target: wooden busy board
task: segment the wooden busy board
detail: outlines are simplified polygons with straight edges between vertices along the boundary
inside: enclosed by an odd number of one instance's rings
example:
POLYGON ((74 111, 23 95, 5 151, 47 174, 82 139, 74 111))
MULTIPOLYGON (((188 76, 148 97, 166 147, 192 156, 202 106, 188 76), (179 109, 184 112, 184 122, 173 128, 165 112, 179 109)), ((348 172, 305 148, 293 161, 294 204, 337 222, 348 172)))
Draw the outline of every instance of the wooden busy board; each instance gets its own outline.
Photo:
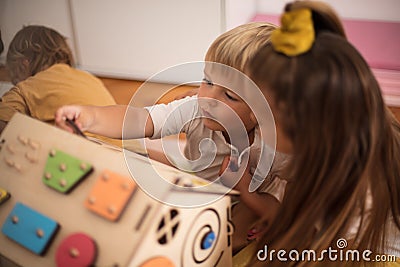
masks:
POLYGON ((231 266, 231 250, 230 197, 225 195, 214 197, 225 190, 216 185, 210 190, 193 190, 188 183, 199 184, 206 182, 196 177, 173 168, 150 160, 141 155, 96 143, 20 114, 16 114, 3 132, 0 139, 0 192, 2 197, 0 203, 0 244, 1 266, 132 266, 231 266), (132 174, 136 177, 145 177, 154 183, 153 176, 161 174, 169 182, 153 185, 161 199, 155 199, 132 178, 132 174), (187 207, 164 203, 179 203, 179 199, 200 200, 206 204, 187 207), (174 182, 186 180, 183 186, 176 189, 174 182), (135 172, 131 171, 127 166, 134 166, 135 172))

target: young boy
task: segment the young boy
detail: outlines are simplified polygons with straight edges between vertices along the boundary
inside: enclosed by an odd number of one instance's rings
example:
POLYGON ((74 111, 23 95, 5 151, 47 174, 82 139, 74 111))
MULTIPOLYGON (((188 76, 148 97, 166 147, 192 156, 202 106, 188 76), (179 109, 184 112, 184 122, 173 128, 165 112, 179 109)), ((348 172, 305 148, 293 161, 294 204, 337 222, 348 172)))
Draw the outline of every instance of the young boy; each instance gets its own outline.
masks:
POLYGON ((74 61, 71 51, 64 37, 59 33, 52 29, 43 26, 35 25, 31 25, 23 28, 15 35, 9 46, 6 63, 10 76, 11 80, 14 85, 10 90, 3 95, 0 101, 0 131, 4 128, 6 124, 17 111, 43 121, 52 122, 54 118, 55 111, 61 106, 69 104, 104 105, 110 105, 115 104, 114 99, 99 79, 89 73, 73 68, 74 61))
MULTIPOLYGON (((233 209, 233 220, 238 238, 234 238, 234 250, 238 249, 246 242, 247 232, 257 218, 267 216, 273 218, 284 192, 285 182, 278 177, 277 172, 267 175, 275 154, 267 149, 261 136, 256 109, 246 103, 267 107, 267 103, 256 97, 257 87, 251 88, 245 87, 246 83, 241 83, 246 62, 253 57, 259 48, 269 42, 270 32, 275 29, 274 25, 259 22, 242 25, 223 34, 214 41, 208 50, 205 59, 204 79, 198 90, 198 95, 173 101, 166 105, 162 104, 146 108, 119 106, 100 107, 86 106, 66 106, 59 109, 56 115, 57 125, 71 132, 71 128, 65 124, 65 119, 74 120, 81 130, 116 138, 141 138, 146 137, 157 138, 182 132, 186 133, 187 140, 184 152, 190 163, 190 171, 203 178, 215 181, 221 174, 223 182, 234 184, 242 177, 236 177, 242 173, 245 179, 240 180, 236 187, 241 193, 241 200, 236 208, 247 215, 239 214, 233 209), (238 173, 233 166, 225 171, 225 161, 249 158, 249 164, 240 164, 238 173), (249 192, 249 187, 252 177, 265 182, 253 188, 257 192, 249 192)), ((274 166, 279 166, 280 162, 275 162, 274 166)))

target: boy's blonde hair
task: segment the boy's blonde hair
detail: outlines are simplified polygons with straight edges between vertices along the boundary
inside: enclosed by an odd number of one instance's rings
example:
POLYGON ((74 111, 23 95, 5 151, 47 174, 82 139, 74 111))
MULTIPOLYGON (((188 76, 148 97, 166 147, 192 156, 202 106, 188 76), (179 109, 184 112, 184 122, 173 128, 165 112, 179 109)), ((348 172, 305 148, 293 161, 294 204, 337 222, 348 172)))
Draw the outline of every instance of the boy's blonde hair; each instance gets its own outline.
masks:
POLYGON ((205 60, 211 62, 215 62, 227 65, 243 72, 247 61, 254 56, 260 47, 262 47, 269 42, 271 32, 278 27, 273 24, 265 22, 249 22, 251 23, 244 24, 234 28, 220 35, 211 45, 206 53, 205 60))
POLYGON ((74 63, 72 52, 67 43, 65 37, 53 29, 37 25, 30 25, 22 28, 14 37, 9 46, 6 63, 11 79, 12 83, 16 84, 39 72, 44 70, 57 63, 64 63, 72 66, 74 63))

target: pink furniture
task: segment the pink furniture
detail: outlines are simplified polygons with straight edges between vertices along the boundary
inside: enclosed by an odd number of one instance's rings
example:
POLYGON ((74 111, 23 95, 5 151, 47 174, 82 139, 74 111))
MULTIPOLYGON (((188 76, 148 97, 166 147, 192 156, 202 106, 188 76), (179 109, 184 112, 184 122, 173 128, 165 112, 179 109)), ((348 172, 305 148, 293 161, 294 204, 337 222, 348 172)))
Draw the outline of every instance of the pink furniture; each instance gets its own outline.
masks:
MULTIPOLYGON (((385 99, 389 106, 400 106, 400 22, 373 21, 369 20, 353 19, 342 19, 348 39, 360 52, 367 61, 374 73, 380 85, 385 99)), ((267 14, 258 14, 251 20, 256 21, 268 21, 280 25, 279 16, 267 14)))

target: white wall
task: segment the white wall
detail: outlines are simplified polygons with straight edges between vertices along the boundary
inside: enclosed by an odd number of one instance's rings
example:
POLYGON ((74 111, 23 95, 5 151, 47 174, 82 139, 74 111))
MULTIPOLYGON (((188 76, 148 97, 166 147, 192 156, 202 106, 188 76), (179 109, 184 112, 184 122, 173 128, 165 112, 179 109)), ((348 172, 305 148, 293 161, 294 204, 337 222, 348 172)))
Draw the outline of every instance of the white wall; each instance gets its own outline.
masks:
POLYGON ((225 4, 224 3, 225 10, 223 13, 225 16, 226 26, 226 30, 228 30, 245 23, 251 20, 257 12, 257 0, 224 0, 225 4))
MULTIPOLYGON (((221 1, 213 0, 148 0, 144 1, 136 0, 121 0, 117 2, 108 0, 71 0, 73 19, 76 31, 76 40, 79 51, 79 60, 81 67, 94 73, 109 76, 144 80, 162 70, 172 66, 190 61, 202 61, 209 45, 224 29, 221 14, 221 1)), ((171 77, 175 82, 180 77, 171 77)))
MULTIPOLYGON (((396 21, 400 21, 400 0, 321 0, 328 3, 338 12, 341 17, 346 18, 351 18, 375 20, 396 21)), ((293 0, 257 0, 257 13, 277 14, 281 14, 286 3, 293 0)))

